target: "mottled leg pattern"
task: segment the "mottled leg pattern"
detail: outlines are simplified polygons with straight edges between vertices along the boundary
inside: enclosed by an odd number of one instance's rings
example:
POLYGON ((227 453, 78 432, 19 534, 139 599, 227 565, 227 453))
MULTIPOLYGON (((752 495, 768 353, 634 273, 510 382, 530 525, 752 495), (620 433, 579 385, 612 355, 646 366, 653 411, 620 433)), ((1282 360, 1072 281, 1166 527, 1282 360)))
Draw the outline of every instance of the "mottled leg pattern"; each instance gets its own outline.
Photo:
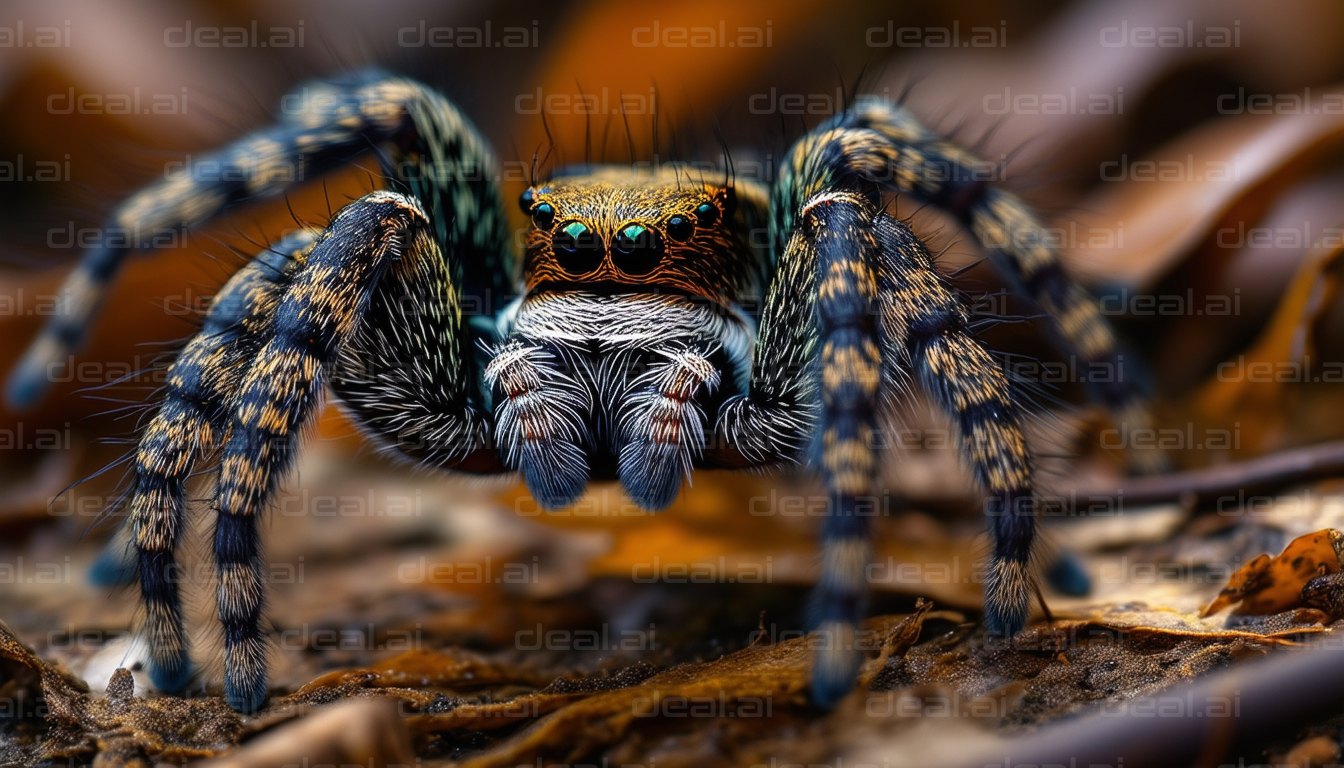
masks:
POLYGON ((591 442, 587 426, 592 407, 588 393, 565 368, 567 356, 551 344, 516 335, 491 352, 491 360, 484 372, 486 382, 491 386, 495 404, 496 434, 505 463, 521 473, 534 499, 545 509, 558 509, 570 505, 581 496, 588 482, 589 472, 584 446, 591 442))
POLYGON ((178 176, 147 187, 124 201, 105 224, 105 231, 124 235, 105 239, 115 244, 86 250, 61 289, 60 312, 53 315, 10 376, 6 398, 17 408, 33 404, 49 387, 48 367, 72 353, 80 344, 108 288, 127 255, 209 220, 230 205, 277 194, 375 148, 393 190, 420 198, 444 240, 464 255, 460 272, 452 277, 475 296, 508 291, 511 269, 505 222, 498 209, 493 157, 475 129, 445 98, 416 82, 368 70, 339 80, 306 82, 282 101, 282 121, 199 159, 178 176), (468 196, 484 204, 460 205, 468 196))
POLYGON ((670 505, 679 493, 682 480, 688 477, 695 461, 702 455, 705 445, 705 415, 696 402, 701 393, 712 393, 720 383, 720 368, 713 359, 717 347, 699 346, 653 350, 656 362, 635 380, 617 419, 617 428, 623 442, 619 454, 618 475, 628 495, 643 509, 659 511, 670 505))
MULTIPOLYGON (((236 387, 260 345, 261 334, 268 322, 280 292, 313 243, 316 234, 303 231, 275 245, 236 273, 219 292, 200 332, 190 340, 169 369, 161 405, 143 431, 134 458, 131 486, 129 525, 145 614, 141 631, 150 649, 148 671, 157 688, 172 692, 183 689, 191 672, 179 594, 182 573, 175 558, 187 508, 186 483, 200 457, 216 450, 236 387)), ((121 553, 110 551, 103 557, 121 559, 121 553)))
POLYGON ((856 628, 864 613, 867 594, 865 568, 870 558, 869 519, 875 512, 876 450, 882 364, 874 307, 878 288, 872 265, 879 258, 871 226, 873 207, 859 195, 829 191, 808 199, 798 213, 763 310, 752 362, 750 390, 727 401, 720 412, 716 434, 751 462, 771 463, 809 458, 818 469, 829 493, 829 511, 822 525, 822 573, 812 601, 818 644, 812 675, 813 697, 819 704, 828 707, 851 689, 862 657, 856 628))
POLYGON ((831 499, 822 530, 822 575, 812 598, 820 643, 812 674, 813 700, 828 707, 850 690, 862 656, 855 629, 864 614, 867 591, 865 568, 870 558, 869 519, 882 509, 874 493, 878 467, 877 436, 879 411, 913 375, 952 418, 958 430, 962 454, 986 493, 994 547, 986 593, 986 621, 992 631, 1010 635, 1025 623, 1031 592, 1030 556, 1034 533, 1030 456, 1006 376, 968 330, 969 314, 914 233, 859 194, 830 191, 814 194, 799 209, 763 311, 752 367, 750 392, 725 402, 717 426, 718 438, 751 461, 789 459, 796 445, 794 425, 813 426, 812 462, 818 467, 831 499), (795 348, 814 356, 816 368, 788 354, 795 348), (806 406, 818 398, 822 404, 819 413, 806 406))
MULTIPOLYGON (((819 126, 793 146, 776 186, 773 226, 777 239, 787 237, 801 202, 823 190, 864 186, 888 190, 942 208, 963 221, 990 254, 992 262, 1017 293, 1043 310, 1050 318, 1050 332, 1064 353, 1078 356, 1095 396, 1120 421, 1146 428, 1150 419, 1139 382, 1119 377, 1123 353, 1114 332, 1100 312, 1098 301, 1066 272, 1046 228, 1022 199, 984 180, 983 165, 969 151, 924 128, 904 108, 881 99, 861 99, 843 113, 819 126)), ((1129 460, 1142 472, 1160 471, 1166 459, 1158 450, 1133 450, 1129 460)))
POLYGON ((324 368, 333 362, 356 329, 377 281, 389 270, 437 253, 425 213, 413 200, 394 193, 378 191, 341 209, 278 299, 265 341, 238 385, 238 396, 229 418, 228 433, 220 461, 214 553, 218 573, 217 608, 224 631, 226 697, 232 707, 249 713, 264 704, 267 687, 266 647, 262 621, 265 599, 265 573, 257 525, 259 518, 292 465, 302 430, 317 411, 324 385, 324 368))
MULTIPOLYGON (((1016 288, 1051 318, 1051 329, 1060 347, 1077 355, 1094 396, 1110 410, 1113 420, 1141 433, 1152 428, 1152 416, 1136 381, 1124 378, 1123 352, 1095 297, 1067 274, 1058 256, 1048 244, 1051 235, 1031 213, 1029 207, 1013 194, 1002 190, 989 189, 962 213, 963 218, 990 252, 994 263, 1016 288)), ((1145 475, 1168 470, 1170 461, 1162 449, 1129 447, 1128 454, 1132 468, 1145 475)), ((1128 370, 1139 368, 1131 363, 1128 370)))
POLYGON ((868 588, 865 571, 870 559, 870 519, 882 506, 876 502, 878 423, 882 356, 879 350, 874 308, 878 288, 872 265, 878 259, 871 229, 872 208, 862 197, 829 192, 815 197, 803 207, 798 240, 789 249, 813 248, 818 283, 816 313, 820 350, 822 411, 816 460, 830 496, 829 513, 823 521, 821 577, 813 597, 820 641, 812 676, 814 698, 823 705, 832 704, 852 688, 862 656, 856 630, 866 611, 868 588))
POLYGON ((925 246, 905 225, 883 214, 875 218, 874 229, 883 258, 878 267, 884 359, 889 381, 911 371, 956 425, 962 454, 987 498, 986 510, 993 547, 985 589, 986 624, 992 633, 1014 635, 1025 623, 1035 588, 1031 561, 1035 530, 1031 455, 1022 428, 1022 416, 1004 372, 969 330, 970 314, 952 287, 937 269, 925 246))

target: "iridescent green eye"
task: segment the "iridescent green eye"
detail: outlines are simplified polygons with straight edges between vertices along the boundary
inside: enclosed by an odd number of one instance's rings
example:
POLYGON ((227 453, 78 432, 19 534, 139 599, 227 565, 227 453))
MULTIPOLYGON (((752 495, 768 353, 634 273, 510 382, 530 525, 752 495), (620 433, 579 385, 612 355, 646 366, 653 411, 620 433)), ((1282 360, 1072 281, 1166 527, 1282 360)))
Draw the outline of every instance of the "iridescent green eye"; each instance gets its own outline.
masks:
POLYGON ((643 275, 655 270, 663 256, 663 246, 661 237, 656 230, 637 223, 631 223, 621 229, 614 244, 617 266, 622 272, 632 275, 643 275))
POLYGON ((536 227, 540 229, 548 229, 554 220, 555 212, 553 207, 548 203, 542 202, 534 207, 531 211, 533 222, 536 227))
POLYGON ((695 226, 691 219, 684 216, 677 215, 669 219, 667 225, 667 231, 669 236, 675 240, 680 241, 686 241, 694 234, 695 226))
POLYGON ((707 228, 711 226, 718 220, 719 212, 717 207, 710 203, 701 203, 695 210, 695 214, 700 225, 707 228))
POLYGON ((593 230, 581 221, 570 221, 560 225, 552 238, 553 252, 562 269, 571 274, 579 275, 591 272, 600 266, 604 253, 603 243, 593 230))
POLYGON ((621 230, 616 242, 616 249, 623 254, 630 254, 640 246, 641 240, 647 236, 650 230, 639 224, 631 224, 621 230))

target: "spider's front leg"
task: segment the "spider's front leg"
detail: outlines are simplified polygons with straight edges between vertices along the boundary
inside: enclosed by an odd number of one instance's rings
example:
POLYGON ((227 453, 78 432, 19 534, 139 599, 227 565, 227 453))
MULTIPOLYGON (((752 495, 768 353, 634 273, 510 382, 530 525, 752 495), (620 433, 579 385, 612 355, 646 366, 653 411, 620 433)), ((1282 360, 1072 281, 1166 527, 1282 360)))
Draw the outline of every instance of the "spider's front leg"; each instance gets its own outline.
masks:
POLYGON ((142 433, 132 467, 130 522, 126 527, 133 552, 122 552, 123 534, 114 538, 96 565, 105 582, 119 583, 126 571, 139 580, 145 613, 142 635, 149 643, 148 671, 156 687, 170 692, 183 689, 191 675, 186 631, 183 625, 179 592, 180 571, 175 556, 188 503, 186 484, 200 458, 216 449, 219 438, 227 430, 230 404, 253 356, 259 351, 278 298, 316 240, 316 232, 305 230, 269 248, 233 276, 219 292, 200 332, 189 341, 170 368, 159 408, 142 433))
MULTIPOLYGON (((1054 243, 1058 240, 1024 200, 984 178, 985 163, 975 158, 971 152, 924 128, 905 108, 882 99, 861 98, 842 113, 823 123, 794 145, 782 167, 775 195, 791 204, 774 206, 771 227, 785 237, 802 200, 834 187, 854 188, 861 181, 947 211, 973 232, 990 257, 991 262, 1018 295, 1039 307, 1048 316, 1047 330, 1063 353, 1077 357, 1083 376, 1095 399, 1110 410, 1115 421, 1143 430, 1152 424, 1145 394, 1137 381, 1124 377, 1125 351, 1094 297, 1068 273, 1054 243)), ((1128 452, 1133 469, 1146 473, 1162 472, 1169 463, 1162 450, 1132 448, 1128 452)))
MULTIPOLYGON (((267 673, 263 621, 265 574, 257 523, 294 460, 302 430, 316 412, 330 371, 342 371, 341 359, 352 341, 359 341, 369 314, 387 306, 380 298, 413 293, 396 288, 421 284, 424 273, 444 275, 446 260, 432 234, 431 221, 415 200, 392 192, 376 192, 345 207, 268 300, 257 304, 249 316, 265 328, 248 335, 248 345, 224 341, 219 351, 244 354, 227 386, 216 508, 214 555, 218 571, 217 608, 225 634, 225 693, 232 707, 253 712, 265 702, 267 673)), ((160 599, 161 581, 171 581, 172 552, 177 542, 182 503, 164 504, 159 487, 137 483, 131 505, 139 552, 142 588, 147 604, 154 680, 170 690, 184 682, 186 654, 175 584, 168 599, 160 599)), ((470 403, 467 377, 460 374, 438 384, 447 389, 437 401, 410 396, 406 410, 435 411, 439 428, 454 419, 468 426, 446 434, 475 436, 449 445, 421 446, 450 466, 485 451, 483 417, 470 403)), ((461 362, 467 346, 453 283, 436 286, 447 306, 422 321, 439 347, 423 351, 461 362)), ((146 430, 139 452, 149 466, 177 465, 200 438, 200 426, 146 430)), ((211 370, 207 361, 185 358, 172 370, 185 377, 211 370)), ((157 415, 175 426, 171 400, 157 415)), ((374 413, 368 416, 373 427, 384 423, 374 413)), ((409 427, 408 432, 423 440, 424 432, 409 427)))
POLYGON ((883 508, 874 494, 879 458, 877 451, 880 408, 913 372, 957 424, 963 456, 988 494, 994 547, 986 594, 987 622, 993 632, 1013 634, 1025 623, 1031 591, 1029 560, 1034 533, 1030 459, 1006 377, 967 329, 968 315, 914 234, 858 194, 822 191, 801 205, 763 309, 748 393, 729 400, 720 411, 718 439, 752 463, 775 463, 790 459, 807 446, 809 429, 815 433, 809 452, 828 489, 831 503, 822 528, 822 574, 814 596, 819 646, 812 674, 813 699, 829 707, 852 688, 862 654, 856 627, 864 613, 868 588, 865 571, 870 559, 869 520, 883 508))
POLYGON ((458 255, 452 276, 463 293, 484 304, 512 291, 512 249, 508 247, 506 225, 498 204, 493 158, 485 142, 462 113, 443 96, 414 81, 371 70, 333 80, 306 82, 282 101, 280 121, 205 156, 180 173, 141 189, 116 208, 106 223, 107 231, 123 235, 85 251, 61 287, 59 306, 9 376, 5 395, 14 407, 30 407, 50 387, 49 367, 77 350, 125 258, 137 247, 155 247, 153 242, 133 242, 147 233, 145 240, 205 224, 229 206, 275 195, 372 150, 392 191, 419 199, 436 228, 437 237, 458 255))
POLYGON ((1019 631, 1026 622, 1035 588, 1031 559, 1035 535, 1033 461, 1022 426, 1023 414, 1013 395, 1006 373, 969 329, 970 313, 951 285, 937 269, 927 248, 907 226, 883 214, 873 220, 880 258, 878 272, 882 344, 888 379, 910 370, 956 426, 963 458, 987 497, 985 509, 993 548, 984 587, 986 627, 993 633, 1008 637, 1019 631))

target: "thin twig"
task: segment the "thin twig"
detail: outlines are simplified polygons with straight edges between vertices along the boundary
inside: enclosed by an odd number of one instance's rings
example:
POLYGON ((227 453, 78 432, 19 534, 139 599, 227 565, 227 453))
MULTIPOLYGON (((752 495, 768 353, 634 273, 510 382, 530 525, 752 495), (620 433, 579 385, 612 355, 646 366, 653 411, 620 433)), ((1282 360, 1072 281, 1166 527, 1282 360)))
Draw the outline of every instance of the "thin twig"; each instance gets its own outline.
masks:
POLYGON ((1245 461, 1177 473, 1126 480, 1114 490, 1093 489, 1075 494, 1064 502, 1076 509, 1098 504, 1139 506, 1175 502, 1188 502, 1199 505, 1214 503, 1222 499, 1241 503, 1245 495, 1270 493, 1291 485, 1336 476, 1344 476, 1344 440, 1287 450, 1245 461))

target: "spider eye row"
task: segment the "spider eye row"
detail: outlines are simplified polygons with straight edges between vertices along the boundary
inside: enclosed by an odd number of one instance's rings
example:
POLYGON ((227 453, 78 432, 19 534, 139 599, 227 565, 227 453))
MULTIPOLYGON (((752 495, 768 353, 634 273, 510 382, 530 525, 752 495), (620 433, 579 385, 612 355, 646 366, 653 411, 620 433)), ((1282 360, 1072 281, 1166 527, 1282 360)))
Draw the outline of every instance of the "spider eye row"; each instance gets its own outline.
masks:
MULTIPOLYGON (((696 206, 690 214, 673 214, 661 229, 637 222, 626 223, 617 232, 611 245, 612 255, 623 273, 634 276, 647 275, 656 269, 665 254, 666 246, 664 238, 683 243, 693 238, 698 227, 704 229, 714 226, 720 219, 720 209, 712 203, 704 202, 696 206)), ((599 269, 606 254, 606 243, 584 220, 567 219, 557 223, 557 212, 551 203, 537 199, 538 193, 545 194, 549 188, 524 190, 518 204, 531 218, 536 229, 551 232, 552 252, 561 269, 572 275, 587 274, 599 269)))
MULTIPOLYGON (((561 268, 571 274, 581 275, 594 271, 600 266, 605 254, 605 245, 595 231, 584 222, 572 220, 560 223, 552 236, 552 250, 561 268)), ((629 223, 619 231, 612 245, 622 272, 631 275, 645 275, 656 269, 664 254, 664 244, 661 235, 657 230, 638 223, 629 223)))
MULTIPOLYGON (((705 202, 698 205, 693 212, 693 217, 680 214, 673 215, 666 222, 666 233, 673 241, 686 242, 694 236, 697 225, 702 228, 709 228, 718 222, 720 215, 719 209, 711 203, 705 202)), ((556 211, 550 203, 536 200, 536 194, 532 188, 522 192, 519 201, 521 209, 531 217, 534 225, 538 229, 549 230, 555 222, 556 211)), ((662 236, 656 231, 641 224, 632 223, 627 225, 618 233, 616 246, 618 251, 628 255, 641 248, 648 249, 649 245, 639 246, 632 241, 653 239, 661 249, 662 236), (623 246, 622 239, 629 241, 623 246)), ((570 224, 564 224, 554 232, 556 247, 561 249, 560 242, 571 246, 578 235, 564 232, 570 224)), ((547 187, 540 192, 548 192, 547 187)))

